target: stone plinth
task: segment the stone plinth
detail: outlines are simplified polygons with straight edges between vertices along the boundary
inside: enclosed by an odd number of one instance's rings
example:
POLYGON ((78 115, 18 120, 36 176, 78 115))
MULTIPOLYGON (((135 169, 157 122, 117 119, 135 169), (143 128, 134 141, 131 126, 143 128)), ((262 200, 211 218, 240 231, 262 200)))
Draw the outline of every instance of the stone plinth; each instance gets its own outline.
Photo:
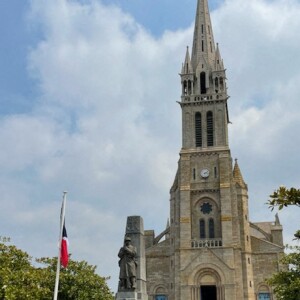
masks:
POLYGON ((116 300, 135 300, 139 299, 137 297, 137 293, 133 291, 125 291, 123 292, 118 292, 116 295, 116 300))

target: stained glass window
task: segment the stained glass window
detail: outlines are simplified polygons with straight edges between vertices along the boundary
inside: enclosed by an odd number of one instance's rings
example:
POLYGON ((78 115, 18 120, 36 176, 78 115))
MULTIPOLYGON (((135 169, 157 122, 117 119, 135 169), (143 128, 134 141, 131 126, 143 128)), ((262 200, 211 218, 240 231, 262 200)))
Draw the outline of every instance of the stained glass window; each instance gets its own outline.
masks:
POLYGON ((208 203, 203 203, 201 207, 201 212, 204 214, 209 214, 212 210, 212 205, 208 203))

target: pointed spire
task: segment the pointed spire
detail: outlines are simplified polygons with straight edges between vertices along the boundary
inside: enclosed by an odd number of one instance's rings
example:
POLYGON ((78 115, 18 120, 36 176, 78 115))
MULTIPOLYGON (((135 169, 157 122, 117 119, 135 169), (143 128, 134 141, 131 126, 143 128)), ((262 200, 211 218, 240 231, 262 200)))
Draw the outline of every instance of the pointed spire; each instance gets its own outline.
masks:
POLYGON ((278 212, 277 214, 276 212, 275 219, 275 225, 277 226, 281 225, 279 218, 278 212))
POLYGON ((236 159, 235 158, 235 163, 233 171, 233 178, 236 183, 237 183, 242 187, 246 187, 246 185, 244 181, 243 177, 238 164, 238 160, 236 159))
POLYGON ((215 54, 215 47, 213 34, 210 16, 208 5, 208 0, 198 0, 194 33, 193 45, 192 58, 192 66, 195 71, 200 62, 208 64, 211 68, 214 66, 215 54))
POLYGON ((215 55, 215 70, 217 71, 224 70, 223 60, 222 60, 219 49, 219 45, 217 42, 217 45, 215 55))
POLYGON ((193 68, 192 68, 190 56, 189 51, 189 47, 187 46, 186 56, 185 57, 185 61, 182 67, 181 75, 182 74, 189 74, 193 73, 193 68))

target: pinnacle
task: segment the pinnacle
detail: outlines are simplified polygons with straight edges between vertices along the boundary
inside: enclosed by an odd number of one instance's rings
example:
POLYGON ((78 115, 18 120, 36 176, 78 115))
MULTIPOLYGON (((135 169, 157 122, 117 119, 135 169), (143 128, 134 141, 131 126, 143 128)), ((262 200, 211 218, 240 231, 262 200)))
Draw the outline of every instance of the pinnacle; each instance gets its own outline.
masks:
POLYGON ((238 164, 238 160, 236 159, 235 159, 235 163, 233 171, 233 177, 234 181, 240 185, 242 187, 246 187, 246 185, 243 178, 241 171, 238 164))

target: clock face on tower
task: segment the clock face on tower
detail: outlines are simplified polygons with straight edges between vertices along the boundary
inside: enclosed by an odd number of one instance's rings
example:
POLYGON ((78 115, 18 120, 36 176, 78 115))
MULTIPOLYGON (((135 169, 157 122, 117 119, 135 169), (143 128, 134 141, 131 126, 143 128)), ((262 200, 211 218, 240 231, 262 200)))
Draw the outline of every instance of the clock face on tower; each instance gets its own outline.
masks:
POLYGON ((206 169, 202 169, 200 173, 201 177, 206 178, 209 176, 209 170, 205 168, 206 169))

